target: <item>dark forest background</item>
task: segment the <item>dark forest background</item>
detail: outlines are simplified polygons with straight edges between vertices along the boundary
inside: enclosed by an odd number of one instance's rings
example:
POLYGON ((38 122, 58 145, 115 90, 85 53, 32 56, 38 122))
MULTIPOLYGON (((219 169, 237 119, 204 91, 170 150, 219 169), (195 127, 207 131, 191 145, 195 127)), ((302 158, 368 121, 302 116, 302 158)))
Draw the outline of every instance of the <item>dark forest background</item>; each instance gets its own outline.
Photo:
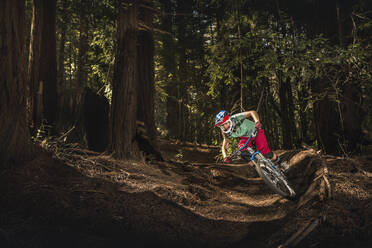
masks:
POLYGON ((273 149, 293 149, 306 145, 330 154, 350 156, 368 152, 372 137, 372 2, 368 0, 308 0, 304 1, 286 0, 257 1, 253 0, 186 0, 120 0, 3 0, 0 4, 0 155, 0 161, 7 162, 27 158, 33 154, 32 142, 49 142, 54 139, 67 143, 76 142, 92 150, 112 152, 116 157, 123 159, 137 157, 141 150, 157 149, 156 141, 159 137, 200 144, 217 144, 221 138, 218 131, 213 128, 214 116, 221 108, 234 113, 253 109, 258 111, 271 145, 273 149))

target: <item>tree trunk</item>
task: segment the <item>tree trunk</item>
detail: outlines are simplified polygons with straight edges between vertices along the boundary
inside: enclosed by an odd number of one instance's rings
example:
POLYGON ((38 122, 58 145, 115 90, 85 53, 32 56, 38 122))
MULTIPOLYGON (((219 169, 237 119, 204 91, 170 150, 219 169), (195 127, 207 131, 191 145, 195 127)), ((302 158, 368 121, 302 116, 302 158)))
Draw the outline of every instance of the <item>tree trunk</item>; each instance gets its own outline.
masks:
POLYGON ((28 76, 30 92, 30 103, 31 121, 31 125, 32 133, 35 134, 37 130, 41 125, 42 119, 42 106, 41 102, 42 98, 39 94, 40 76, 40 62, 41 58, 42 34, 41 36, 42 30, 41 31, 42 14, 43 14, 40 1, 36 0, 33 3, 32 18, 30 39, 30 43, 28 65, 28 76))
POLYGON ((296 125, 296 120, 294 115, 295 113, 295 105, 293 100, 294 98, 292 90, 292 86, 290 81, 288 78, 286 81, 286 86, 287 91, 286 93, 288 101, 288 111, 289 127, 291 131, 292 148, 298 146, 299 146, 299 142, 296 125))
POLYGON ((155 93, 154 76, 154 49, 153 26, 153 20, 154 14, 152 9, 153 7, 153 0, 145 0, 139 13, 139 19, 142 27, 138 34, 138 40, 137 55, 139 59, 137 59, 138 67, 137 71, 138 81, 138 102, 137 119, 146 125, 144 125, 145 130, 140 130, 142 127, 137 126, 136 138, 140 150, 144 152, 145 155, 148 159, 152 157, 162 161, 162 157, 160 153, 157 149, 157 145, 156 141, 157 135, 155 124, 154 91, 155 93))
MULTIPOLYGON (((225 13, 226 10, 225 9, 224 3, 222 0, 221 3, 220 2, 216 11, 216 41, 215 43, 221 42, 223 39, 223 33, 222 29, 223 17, 225 13)), ((227 88, 225 83, 223 82, 222 82, 218 85, 220 85, 219 96, 220 96, 219 101, 219 109, 225 109, 227 110, 229 109, 226 109, 227 95, 227 88)))
POLYGON ((27 124, 26 111, 26 96, 25 65, 25 53, 24 49, 25 27, 25 0, 2 0, 0 4, 0 73, 1 75, 0 80, 0 164, 1 168, 10 161, 16 162, 27 158, 31 153, 30 137, 27 124))
MULTIPOLYGON (((164 69, 167 73, 166 92, 167 93, 166 106, 167 113, 166 118, 166 125, 168 132, 168 136, 172 138, 178 138, 178 124, 177 122, 178 118, 177 114, 178 110, 177 87, 175 78, 176 74, 175 43, 174 45, 172 26, 173 28, 173 20, 171 15, 164 15, 161 20, 161 29, 169 33, 163 34, 162 37, 163 47, 161 52, 162 60, 162 64, 164 65, 164 69)), ((166 13, 172 13, 174 10, 172 5, 172 1, 168 0, 161 0, 163 11, 166 13)))
POLYGON ((312 83, 312 92, 316 95, 323 95, 323 98, 319 100, 314 103, 314 119, 317 137, 318 144, 321 149, 323 149, 323 152, 330 154, 339 154, 339 144, 340 140, 338 139, 340 132, 340 121, 338 113, 336 110, 337 108, 336 103, 331 101, 328 97, 327 91, 328 87, 327 88, 328 83, 325 79, 321 79, 312 83))
POLYGON ((177 26, 177 52, 178 56, 177 85, 178 93, 177 91, 178 105, 178 138, 183 142, 190 141, 190 131, 187 124, 190 120, 190 114, 187 107, 188 105, 188 84, 194 80, 191 79, 193 74, 188 70, 189 64, 187 50, 191 48, 192 39, 196 37, 190 34, 194 31, 190 29, 190 17, 192 14, 193 10, 187 2, 188 1, 181 1, 177 3, 176 12, 179 13, 185 13, 185 15, 177 15, 175 21, 178 25, 177 26))
MULTIPOLYGON (((308 95, 308 89, 304 88, 301 88, 297 90, 297 92, 299 100, 299 108, 298 110, 299 114, 300 134, 300 142, 303 142, 308 143, 309 139, 307 133, 308 133, 309 121, 308 114, 305 110, 308 104, 308 99, 307 101, 308 95)), ((301 82, 298 78, 297 82, 301 82)))
POLYGON ((280 83, 279 90, 280 104, 281 120, 281 124, 283 140, 283 148, 285 149, 289 149, 293 148, 292 125, 294 121, 293 113, 290 113, 289 103, 289 98, 292 97, 292 94, 289 95, 290 87, 290 83, 286 80, 282 81, 282 77, 279 77, 279 85, 280 83))
MULTIPOLYGON (((186 107, 187 99, 187 89, 185 84, 187 83, 187 74, 186 70, 187 66, 186 57, 186 51, 185 46, 186 44, 179 46, 182 47, 179 52, 178 73, 177 92, 178 106, 178 110, 177 112, 178 118, 177 122, 178 126, 178 132, 177 138, 184 142, 186 141, 186 123, 188 119, 188 112, 186 107)), ((180 40, 185 39, 182 35, 179 39, 180 40)))
POLYGON ((57 106, 57 73, 56 50, 56 0, 44 0, 45 9, 46 11, 44 16, 46 25, 45 26, 43 34, 43 44, 42 51, 41 55, 42 61, 41 65, 43 70, 43 78, 40 79, 44 82, 43 94, 44 112, 44 117, 49 125, 54 125, 56 120, 57 106))
POLYGON ((44 118, 49 126, 54 124, 56 119, 57 99, 57 90, 56 86, 57 76, 56 49, 56 34, 55 30, 56 16, 56 0, 34 0, 32 20, 30 44, 29 63, 28 73, 30 85, 31 108, 33 121, 32 126, 34 133, 40 126, 44 118))
MULTIPOLYGON (((140 10, 139 20, 143 22, 144 26, 139 32, 138 37, 138 58, 147 58, 145 59, 138 59, 138 110, 137 119, 144 122, 146 127, 147 135, 151 141, 155 144, 156 138, 156 133, 154 109, 154 94, 155 90, 154 79, 154 49, 153 26, 153 18, 154 14, 152 10, 145 7, 140 10)), ((152 0, 148 0, 144 3, 148 7, 153 8, 152 0)))
POLYGON ((80 4, 79 19, 79 45, 77 63, 77 77, 76 75, 77 86, 83 89, 87 86, 87 52, 89 47, 88 40, 88 19, 86 11, 87 7, 88 4, 86 0, 82 0, 80 4))
POLYGON ((278 110, 274 108, 270 105, 275 104, 272 95, 270 91, 270 86, 268 80, 266 80, 261 83, 264 85, 264 97, 260 112, 259 111, 259 116, 262 121, 268 142, 269 145, 271 149, 275 149, 279 148, 279 143, 280 136, 278 132, 275 130, 279 129, 277 128, 278 124, 275 120, 277 115, 279 115, 280 114, 275 112, 278 110))
MULTIPOLYGON (((325 95, 322 99, 314 103, 314 119, 317 137, 318 146, 326 153, 333 154, 339 154, 343 152, 340 145, 345 146, 344 133, 341 126, 344 124, 340 115, 340 109, 336 102, 330 99, 326 94, 331 86, 331 83, 325 78, 312 82, 311 86, 313 94, 325 95)), ((345 21, 352 11, 351 1, 341 1, 337 0, 333 1, 324 1, 316 0, 311 2, 308 8, 309 15, 306 16, 310 19, 306 20, 309 25, 308 32, 312 37, 319 34, 323 34, 334 44, 338 44, 341 46, 345 46, 349 43, 347 38, 343 34, 348 33, 351 29, 351 25, 346 25, 345 21)), ((348 113, 353 113, 350 122, 355 128, 360 130, 360 126, 356 128, 356 124, 360 118, 359 111, 352 111, 348 113)), ((341 101, 341 110, 342 110, 344 102, 341 101)), ((351 142, 352 144, 354 139, 352 135, 351 142)))
POLYGON ((116 157, 122 159, 135 158, 138 153, 138 147, 135 140, 136 126, 137 102, 137 23, 138 1, 122 0, 119 7, 119 13, 117 29, 117 49, 113 82, 111 120, 111 124, 110 149, 114 152, 116 157))
POLYGON ((349 83, 345 85, 344 84, 342 97, 338 111, 342 125, 342 134, 344 135, 346 144, 344 144, 347 150, 347 151, 355 153, 356 152, 360 152, 360 145, 358 144, 363 144, 365 135, 362 130, 361 125, 363 121, 365 114, 359 104, 362 100, 362 90, 360 89, 360 85, 357 81, 356 83, 349 83))
MULTIPOLYGON (((72 128, 73 128, 69 133, 66 142, 71 143, 79 143, 83 147, 88 147, 88 144, 85 125, 84 110, 84 104, 85 100, 86 92, 81 89, 68 89, 60 92, 59 101, 59 106, 58 121, 56 125, 56 130, 61 133, 66 132, 72 128)), ((99 107, 95 106, 92 108, 95 110, 99 107)))
MULTIPOLYGON (((65 70, 64 66, 65 56, 65 50, 66 36, 66 32, 67 26, 64 20, 62 20, 60 34, 61 32, 61 37, 59 45, 58 67, 57 74, 57 92, 59 92, 59 93, 66 89, 65 82, 65 70)), ((65 9, 64 7, 63 5, 63 9, 65 9)))

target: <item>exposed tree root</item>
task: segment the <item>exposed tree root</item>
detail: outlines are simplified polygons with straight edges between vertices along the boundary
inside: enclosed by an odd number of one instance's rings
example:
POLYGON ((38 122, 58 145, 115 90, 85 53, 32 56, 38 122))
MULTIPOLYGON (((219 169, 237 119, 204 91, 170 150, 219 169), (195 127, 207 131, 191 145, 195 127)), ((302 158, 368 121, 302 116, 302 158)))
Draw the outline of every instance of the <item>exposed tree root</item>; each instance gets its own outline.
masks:
POLYGON ((278 246, 278 248, 294 247, 297 245, 310 233, 320 224, 320 219, 318 218, 316 218, 312 220, 305 224, 295 233, 285 242, 281 245, 278 246))
POLYGON ((5 239, 13 247, 20 247, 24 244, 35 247, 54 247, 50 245, 41 246, 39 242, 52 242, 52 236, 60 241, 79 237, 85 245, 94 240, 96 247, 119 247, 129 241, 144 247, 141 242, 149 240, 158 247, 211 247, 215 248, 270 247, 309 247, 327 240, 327 235, 343 235, 340 240, 356 233, 368 239, 371 235, 372 217, 370 173, 372 166, 363 161, 321 156, 313 151, 290 151, 279 155, 290 163, 288 177, 298 195, 297 200, 291 201, 276 194, 260 179, 253 167, 241 165, 235 167, 215 163, 213 151, 205 147, 193 148, 189 146, 182 150, 184 156, 181 161, 177 155, 183 147, 177 145, 171 153, 172 145, 165 144, 168 150, 166 160, 158 162, 116 160, 107 154, 96 153, 75 147, 56 147, 55 159, 45 152, 25 166, 11 169, 0 174, 0 240, 5 239), (44 232, 46 236, 37 236, 44 232))
MULTIPOLYGON (((317 175, 313 180, 313 182, 298 203, 297 208, 298 209, 305 205, 308 202, 313 199, 314 195, 318 192, 320 200, 322 204, 321 211, 318 217, 312 219, 301 226, 298 231, 292 234, 289 239, 282 244, 278 246, 278 248, 295 247, 304 239, 316 228, 323 222, 327 219, 327 200, 331 198, 332 192, 331 185, 327 177, 328 173, 328 169, 324 161, 320 159, 322 166, 317 170, 316 175, 317 175)), ((320 158, 313 158, 309 163, 306 168, 308 169, 315 160, 320 158)))

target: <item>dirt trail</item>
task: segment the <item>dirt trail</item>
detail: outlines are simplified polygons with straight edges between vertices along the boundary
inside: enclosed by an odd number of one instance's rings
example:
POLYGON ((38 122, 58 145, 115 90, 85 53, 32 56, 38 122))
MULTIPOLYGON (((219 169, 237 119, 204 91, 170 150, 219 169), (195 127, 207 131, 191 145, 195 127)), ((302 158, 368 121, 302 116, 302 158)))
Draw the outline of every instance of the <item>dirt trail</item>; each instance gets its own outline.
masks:
POLYGON ((352 159, 320 156, 312 151, 280 151, 281 157, 289 162, 291 168, 287 174, 299 197, 295 201, 288 200, 272 192, 257 175, 254 168, 241 164, 228 166, 214 162, 219 149, 212 147, 174 144, 163 141, 160 146, 165 158, 164 162, 117 161, 107 155, 76 149, 67 150, 57 159, 41 151, 36 159, 21 167, 11 167, 0 175, 0 243, 10 247, 124 247, 219 247, 276 247, 280 246, 313 247, 365 247, 371 241, 372 213, 371 157, 352 159))

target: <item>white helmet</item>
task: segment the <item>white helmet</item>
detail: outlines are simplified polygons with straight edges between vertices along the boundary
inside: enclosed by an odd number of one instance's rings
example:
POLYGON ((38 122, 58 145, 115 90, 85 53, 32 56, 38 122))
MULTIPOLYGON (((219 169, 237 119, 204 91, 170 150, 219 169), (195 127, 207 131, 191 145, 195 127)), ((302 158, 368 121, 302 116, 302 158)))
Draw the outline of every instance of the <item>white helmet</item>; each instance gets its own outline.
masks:
POLYGON ((229 114, 227 111, 223 110, 222 110, 216 115, 215 124, 215 128, 216 126, 220 127, 223 132, 228 136, 230 136, 232 133, 235 125, 231 118, 230 120, 229 114), (226 122, 230 123, 229 128, 226 130, 224 129, 222 125, 226 123, 226 122))

